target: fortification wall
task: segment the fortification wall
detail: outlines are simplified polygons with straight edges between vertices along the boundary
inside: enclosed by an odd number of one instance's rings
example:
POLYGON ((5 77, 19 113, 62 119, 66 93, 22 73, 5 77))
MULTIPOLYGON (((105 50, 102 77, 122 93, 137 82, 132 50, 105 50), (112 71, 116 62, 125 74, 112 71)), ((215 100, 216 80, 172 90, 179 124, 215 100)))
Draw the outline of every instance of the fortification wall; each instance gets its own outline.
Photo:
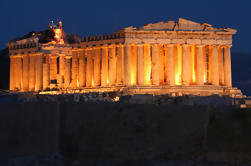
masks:
POLYGON ((0 119, 0 160, 17 156, 34 155, 61 150, 65 151, 67 155, 72 155, 79 158, 93 160, 118 159, 118 160, 151 158, 155 156, 177 148, 186 144, 195 137, 202 139, 205 132, 207 115, 207 111, 191 107, 185 108, 161 105, 160 106, 147 104, 99 103, 63 103, 37 102, 31 103, 1 104, 0 119))
POLYGON ((100 102, 79 103, 69 102, 60 103, 56 102, 30 102, 28 103, 12 103, 0 105, 0 160, 21 156, 38 155, 50 152, 63 151, 65 156, 74 160, 81 160, 87 162, 121 161, 130 160, 140 160, 177 159, 192 158, 197 155, 202 155, 209 160, 216 160, 220 161, 229 160, 249 160, 250 141, 250 122, 251 116, 249 112, 243 112, 227 107, 214 108, 210 106, 187 106, 175 104, 164 104, 162 105, 150 104, 108 103, 100 102), (247 154, 239 156, 236 154, 247 154))
POLYGON ((59 125, 58 118, 59 118, 58 113, 57 103, 41 103, 36 102, 32 103, 16 103, 0 104, 0 160, 6 159, 19 156, 32 155, 38 155, 49 152, 53 152, 58 150, 58 138, 59 140, 58 129, 59 125))

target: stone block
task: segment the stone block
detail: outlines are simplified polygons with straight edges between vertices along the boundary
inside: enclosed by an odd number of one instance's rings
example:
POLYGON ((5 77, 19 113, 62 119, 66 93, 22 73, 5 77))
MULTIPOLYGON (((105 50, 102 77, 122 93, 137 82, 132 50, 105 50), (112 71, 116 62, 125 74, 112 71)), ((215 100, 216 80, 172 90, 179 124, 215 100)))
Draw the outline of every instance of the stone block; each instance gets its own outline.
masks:
POLYGON ((132 38, 126 38, 125 41, 125 43, 130 44, 137 43, 141 43, 142 41, 142 39, 132 38))
POLYGON ((142 42, 148 44, 152 44, 157 43, 157 40, 153 38, 145 39, 147 38, 143 39, 142 38, 142 42))
POLYGON ((173 44, 185 44, 185 39, 172 39, 171 42, 173 44))
POLYGON ((187 39, 186 42, 188 44, 201 44, 201 40, 199 39, 187 39))
POLYGON ((157 43, 162 44, 170 44, 171 43, 171 39, 157 39, 157 43))
POLYGON ((232 44, 232 40, 218 40, 216 41, 217 45, 231 45, 232 44))
POLYGON ((207 45, 212 45, 217 44, 216 40, 201 40, 202 44, 207 45))

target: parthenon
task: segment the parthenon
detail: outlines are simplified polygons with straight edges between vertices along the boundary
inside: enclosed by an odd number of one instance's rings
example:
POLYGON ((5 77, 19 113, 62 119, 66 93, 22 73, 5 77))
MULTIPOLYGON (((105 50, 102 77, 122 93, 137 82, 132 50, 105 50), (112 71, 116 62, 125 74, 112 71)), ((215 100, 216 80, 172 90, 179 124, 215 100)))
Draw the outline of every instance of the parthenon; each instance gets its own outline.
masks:
POLYGON ((231 64, 231 56, 232 36, 238 31, 228 28, 215 28, 211 25, 206 23, 198 23, 180 18, 177 22, 173 21, 161 22, 146 25, 138 28, 134 27, 130 27, 124 28, 110 35, 94 36, 83 37, 80 42, 70 44, 64 41, 64 33, 61 22, 56 26, 50 26, 53 35, 52 40, 46 42, 42 42, 41 36, 35 33, 26 38, 13 40, 7 43, 9 48, 10 60, 10 90, 23 92, 28 91, 42 92, 55 90, 61 93, 67 92, 72 93, 77 92, 99 92, 120 91, 126 94, 165 94, 178 95, 182 94, 203 95, 211 95, 215 94, 237 96, 242 94, 239 89, 232 87, 231 64))

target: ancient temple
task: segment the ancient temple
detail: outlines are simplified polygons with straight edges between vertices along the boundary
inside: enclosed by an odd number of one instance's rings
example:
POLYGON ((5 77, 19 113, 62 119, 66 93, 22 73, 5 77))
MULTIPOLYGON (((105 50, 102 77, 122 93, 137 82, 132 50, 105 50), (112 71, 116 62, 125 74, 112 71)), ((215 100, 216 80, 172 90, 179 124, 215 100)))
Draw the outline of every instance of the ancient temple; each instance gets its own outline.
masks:
POLYGON ((236 88, 232 87, 231 66, 231 55, 232 37, 237 31, 229 28, 215 28, 211 25, 206 23, 198 23, 180 18, 177 22, 171 21, 148 24, 139 28, 133 27, 128 27, 120 30, 110 35, 83 37, 80 43, 68 44, 64 41, 64 34, 61 21, 58 26, 50 26, 51 32, 49 36, 52 40, 41 39, 41 35, 35 33, 25 38, 13 40, 8 43, 10 55, 10 90, 19 91, 57 91, 58 93, 91 92, 95 92, 120 91, 126 94, 160 94, 181 95, 185 94, 200 95, 209 95, 216 94, 220 95, 241 96, 241 91, 236 88))

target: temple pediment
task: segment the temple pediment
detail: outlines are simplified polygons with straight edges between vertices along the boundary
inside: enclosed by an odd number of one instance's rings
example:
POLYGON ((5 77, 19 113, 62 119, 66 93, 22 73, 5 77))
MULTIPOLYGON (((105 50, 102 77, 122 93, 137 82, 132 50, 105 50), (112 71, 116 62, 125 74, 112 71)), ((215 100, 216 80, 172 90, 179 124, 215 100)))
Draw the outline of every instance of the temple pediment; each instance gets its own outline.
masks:
POLYGON ((177 22, 170 20, 166 22, 162 22, 152 23, 146 25, 139 28, 137 29, 140 30, 149 30, 147 31, 155 30, 159 30, 176 31, 215 31, 220 32, 218 31, 227 32, 236 32, 236 30, 228 28, 225 29, 221 28, 215 28, 211 25, 207 23, 199 23, 182 18, 179 18, 177 22))

